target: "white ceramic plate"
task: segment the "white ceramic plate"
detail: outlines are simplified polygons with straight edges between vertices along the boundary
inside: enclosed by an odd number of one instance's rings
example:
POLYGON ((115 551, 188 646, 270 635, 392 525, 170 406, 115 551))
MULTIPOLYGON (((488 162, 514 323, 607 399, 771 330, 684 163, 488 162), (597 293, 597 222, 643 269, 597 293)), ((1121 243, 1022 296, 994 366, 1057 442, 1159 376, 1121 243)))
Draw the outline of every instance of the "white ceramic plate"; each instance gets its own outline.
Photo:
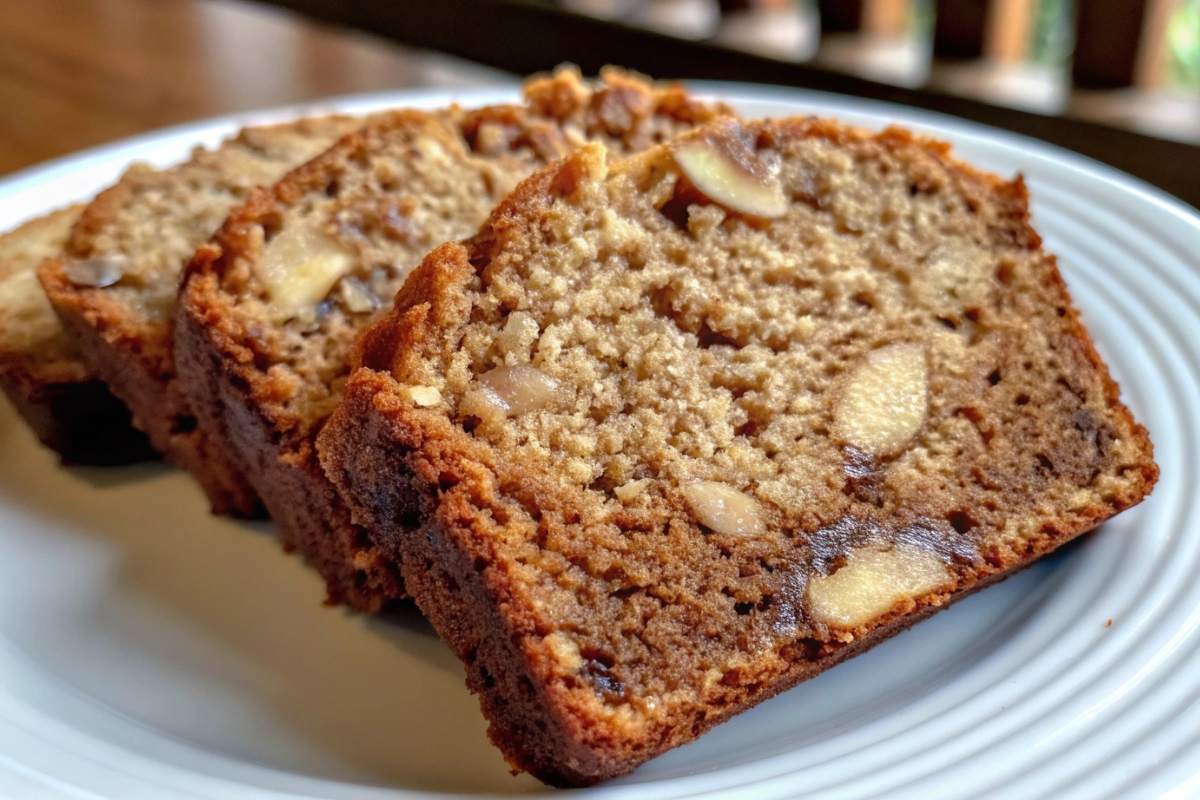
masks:
MULTIPOLYGON (((1152 499, 1077 544, 854 660, 645 765, 634 775, 587 791, 594 796, 626 800, 735 794, 754 798, 1200 796, 1200 525, 1193 483, 1200 458, 1200 220, 1194 210, 1115 170, 1032 140, 922 111, 807 92, 711 84, 698 88, 734 102, 746 115, 823 113, 875 128, 894 121, 947 137, 967 160, 1005 174, 1024 172, 1032 189, 1035 218, 1137 416, 1152 432, 1163 477, 1152 499)), ((154 798, 398 798, 430 793, 503 794, 549 791, 527 776, 513 778, 485 736, 485 724, 455 659, 416 613, 380 621, 321 606, 321 582, 295 559, 282 557, 268 527, 210 518, 198 489, 183 475, 159 466, 102 469, 59 468, 6 407, 0 413, 0 796, 154 798)), ((244 118, 197 123, 90 151, 0 181, 0 228, 98 190, 135 157, 165 164, 232 131, 244 118)), ((401 93, 330 101, 320 107, 360 111, 388 105, 445 103, 448 94, 401 93)), ((468 104, 508 99, 509 93, 457 93, 468 104)), ((255 121, 299 114, 287 109, 254 116, 255 121)))

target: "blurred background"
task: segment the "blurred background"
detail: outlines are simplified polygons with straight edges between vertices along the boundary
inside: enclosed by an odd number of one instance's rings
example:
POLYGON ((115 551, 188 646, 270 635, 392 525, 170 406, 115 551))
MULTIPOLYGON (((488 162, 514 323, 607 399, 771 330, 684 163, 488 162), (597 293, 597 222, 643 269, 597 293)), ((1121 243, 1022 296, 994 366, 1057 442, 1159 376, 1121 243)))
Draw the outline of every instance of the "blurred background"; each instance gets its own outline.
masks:
POLYGON ((591 73, 604 63, 618 63, 659 77, 741 80, 820 89, 935 109, 1047 139, 1124 168, 1197 205, 1200 200, 1200 0, 277 0, 0 0, 0 175, 91 145, 177 122, 340 94, 420 86, 477 86, 510 82, 525 74, 571 60, 591 73))

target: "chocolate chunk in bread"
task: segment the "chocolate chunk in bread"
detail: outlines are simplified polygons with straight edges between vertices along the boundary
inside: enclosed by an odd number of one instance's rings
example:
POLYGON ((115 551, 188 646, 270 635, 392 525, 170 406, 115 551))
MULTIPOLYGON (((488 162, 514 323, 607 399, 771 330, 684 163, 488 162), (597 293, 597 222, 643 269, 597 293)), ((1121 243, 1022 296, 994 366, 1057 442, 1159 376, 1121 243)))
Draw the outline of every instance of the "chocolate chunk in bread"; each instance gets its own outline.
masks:
POLYGON ((521 183, 472 239, 438 248, 410 276, 389 314, 365 333, 340 405, 318 439, 321 462, 374 543, 400 561, 407 590, 464 664, 490 724, 490 737, 513 765, 555 785, 581 785, 628 773, 644 762, 1028 564, 1146 496, 1158 476, 1149 438, 1126 410, 1029 218, 1025 185, 976 171, 951 157, 947 146, 894 129, 874 135, 825 120, 791 119, 752 123, 718 122, 640 155, 617 160, 593 145, 521 183))

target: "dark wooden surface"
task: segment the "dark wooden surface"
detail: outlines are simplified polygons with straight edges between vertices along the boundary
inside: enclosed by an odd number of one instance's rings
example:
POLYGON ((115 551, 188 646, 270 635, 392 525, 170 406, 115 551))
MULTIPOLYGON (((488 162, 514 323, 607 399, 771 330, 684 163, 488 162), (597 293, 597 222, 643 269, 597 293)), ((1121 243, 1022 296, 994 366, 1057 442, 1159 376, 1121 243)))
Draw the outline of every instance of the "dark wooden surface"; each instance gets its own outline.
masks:
POLYGON ((168 125, 212 116, 341 94, 435 84, 471 84, 507 76, 355 32, 312 24, 300 17, 269 6, 223 0, 0 0, 0 175, 84 148, 168 125))
POLYGON ((864 6, 865 0, 818 0, 818 7, 822 27, 825 31, 832 32, 857 31, 862 27, 864 6))
POLYGON ((1132 173, 1200 207, 1200 148, 1086 122, 1007 109, 959 97, 881 84, 803 65, 783 62, 572 15, 537 0, 279 0, 269 4, 224 0, 0 0, 0 174, 95 144, 189 119, 345 93, 433 84, 461 85, 497 79, 499 74, 431 53, 437 51, 518 75, 544 70, 569 60, 590 73, 611 62, 661 77, 732 80, 805 87, 940 111, 1050 141, 1132 173))
POLYGON ((431 48, 519 74, 545 70, 569 60, 591 73, 607 63, 616 63, 660 77, 733 80, 803 87, 914 106, 958 116, 1048 141, 1110 164, 1149 182, 1200 208, 1200 147, 1160 139, 1084 121, 1002 108, 964 98, 877 83, 800 64, 779 61, 570 14, 537 0, 355 0, 273 0, 274 4, 331 23, 364 29, 405 44, 431 48))
POLYGON ((933 47, 936 57, 960 59, 980 58, 984 51, 988 4, 986 0, 936 0, 933 47))
POLYGON ((1076 45, 1071 74, 1077 86, 1106 89, 1131 86, 1135 83, 1139 42, 1149 8, 1149 0, 1082 0, 1076 10, 1076 45))

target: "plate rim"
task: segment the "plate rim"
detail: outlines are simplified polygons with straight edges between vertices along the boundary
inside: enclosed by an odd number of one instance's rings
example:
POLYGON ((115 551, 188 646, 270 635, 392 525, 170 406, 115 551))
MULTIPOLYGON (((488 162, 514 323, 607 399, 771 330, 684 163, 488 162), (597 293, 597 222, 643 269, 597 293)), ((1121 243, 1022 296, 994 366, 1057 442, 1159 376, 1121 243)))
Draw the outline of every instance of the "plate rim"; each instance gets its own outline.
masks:
MULTIPOLYGON (((894 119, 905 127, 932 132, 934 136, 950 138, 958 152, 962 141, 980 141, 983 145, 1050 161, 1089 180, 1100 180, 1120 192, 1130 193, 1196 230, 1200 230, 1200 211, 1154 185, 1097 160, 1043 140, 946 114, 887 102, 806 89, 721 81, 684 81, 696 94, 737 103, 776 103, 795 106, 811 105, 894 119)), ((217 116, 173 125, 95 146, 0 176, 0 209, 24 193, 86 167, 123 161, 120 168, 127 166, 131 155, 176 140, 195 140, 244 125, 292 118, 306 114, 338 110, 353 112, 402 105, 433 106, 452 100, 466 104, 515 100, 518 84, 508 87, 403 89, 343 95, 217 116)), ((311 785, 345 785, 338 782, 231 759, 218 753, 203 751, 206 758, 224 759, 249 770, 288 775, 311 785)), ((601 786, 601 793, 646 789, 653 784, 629 784, 601 786)), ((442 796, 417 790, 381 789, 388 796, 442 796)), ((0 769, 24 766, 0 751, 0 769)), ((286 795, 270 788, 247 786, 265 797, 286 795)), ((195 775, 211 781, 223 780, 218 776, 196 771, 195 775)), ((363 787, 369 796, 375 796, 377 787, 363 787)), ((33 217, 50 209, 45 207, 29 212, 33 217)), ((0 639, 0 645, 16 647, 6 639, 0 639)), ((171 769, 187 769, 173 763, 171 769)), ((187 747, 197 747, 189 742, 180 742, 187 747)), ((54 775, 37 774, 56 780, 54 775)))

